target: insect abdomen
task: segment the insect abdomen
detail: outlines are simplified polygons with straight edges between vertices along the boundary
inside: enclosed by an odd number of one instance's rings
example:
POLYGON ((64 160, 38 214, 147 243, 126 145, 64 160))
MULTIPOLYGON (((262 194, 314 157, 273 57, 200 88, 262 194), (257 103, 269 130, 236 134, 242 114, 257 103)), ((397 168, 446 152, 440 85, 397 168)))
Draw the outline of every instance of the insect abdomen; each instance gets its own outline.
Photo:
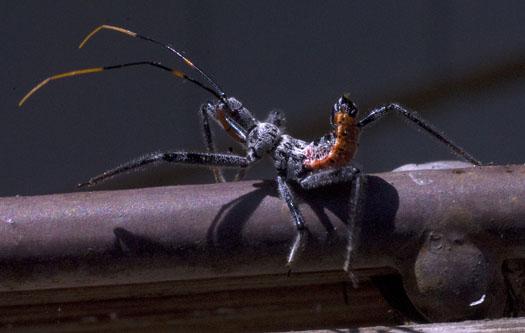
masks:
POLYGON ((305 160, 305 166, 309 169, 313 170, 331 167, 339 167, 348 164, 352 159, 357 151, 359 130, 356 125, 356 118, 345 112, 338 112, 334 115, 335 135, 335 140, 328 153, 325 157, 319 159, 305 160))

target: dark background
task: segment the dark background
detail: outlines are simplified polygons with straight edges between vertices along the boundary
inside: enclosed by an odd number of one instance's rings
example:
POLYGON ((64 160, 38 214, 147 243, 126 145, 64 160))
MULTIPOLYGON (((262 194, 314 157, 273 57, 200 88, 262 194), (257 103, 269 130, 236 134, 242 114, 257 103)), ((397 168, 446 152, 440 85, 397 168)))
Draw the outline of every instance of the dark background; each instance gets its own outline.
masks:
MULTIPOLYGON (((328 117, 331 106, 343 92, 349 91, 364 111, 377 104, 395 101, 415 109, 483 162, 503 163, 524 163, 523 133, 525 101, 525 1, 300 1, 283 3, 276 1, 4 1, 0 3, 2 79, 0 83, 0 195, 39 194, 74 190, 75 184, 130 159, 151 151, 171 149, 202 150, 198 110, 200 105, 211 97, 205 92, 153 68, 135 68, 55 81, 34 95, 21 110, 17 108, 18 100, 35 84, 50 75, 79 68, 108 65, 140 60, 156 60, 189 71, 167 51, 153 45, 112 32, 102 32, 83 50, 77 50, 78 43, 92 28, 104 23, 117 25, 172 43, 210 74, 228 94, 238 97, 259 118, 264 118, 270 109, 279 108, 287 113, 289 134, 309 140, 316 138, 328 130, 328 117)), ((385 171, 406 163, 455 158, 447 150, 393 117, 363 133, 357 163, 366 172, 385 171)), ((153 182, 191 183, 213 181, 209 172, 191 172, 185 168, 171 167, 147 173, 153 182)), ((270 178, 273 174, 268 162, 263 162, 249 173, 249 177, 270 178)), ((216 131, 225 150, 233 144, 222 134, 216 131)), ((142 179, 127 179, 133 186, 144 185, 142 179)))

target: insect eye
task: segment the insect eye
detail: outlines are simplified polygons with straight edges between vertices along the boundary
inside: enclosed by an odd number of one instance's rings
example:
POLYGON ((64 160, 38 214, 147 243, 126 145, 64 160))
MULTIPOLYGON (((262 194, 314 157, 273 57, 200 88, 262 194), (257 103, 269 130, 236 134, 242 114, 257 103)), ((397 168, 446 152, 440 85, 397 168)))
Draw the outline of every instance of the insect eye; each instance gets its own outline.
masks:
POLYGON ((357 107, 353 101, 350 98, 348 93, 346 93, 338 99, 338 100, 334 105, 331 111, 330 122, 331 126, 333 127, 335 126, 334 122, 334 118, 337 112, 344 112, 351 116, 351 117, 355 117, 356 116, 358 111, 357 107))
POLYGON ((351 116, 355 116, 357 113, 357 107, 355 103, 350 99, 350 95, 348 93, 344 93, 339 99, 334 105, 334 109, 336 109, 336 112, 345 112, 351 116))

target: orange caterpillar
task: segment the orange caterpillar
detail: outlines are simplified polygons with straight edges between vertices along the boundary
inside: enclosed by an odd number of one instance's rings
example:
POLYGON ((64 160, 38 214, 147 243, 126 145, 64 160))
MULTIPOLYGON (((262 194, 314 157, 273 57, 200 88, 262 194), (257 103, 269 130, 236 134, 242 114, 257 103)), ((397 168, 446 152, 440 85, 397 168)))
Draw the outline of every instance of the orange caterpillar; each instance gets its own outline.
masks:
POLYGON ((338 104, 338 109, 333 116, 334 132, 335 139, 332 145, 328 147, 323 145, 314 147, 315 146, 309 145, 306 152, 307 158, 304 162, 305 167, 312 170, 316 170, 331 167, 340 167, 349 163, 352 159, 357 151, 359 135, 359 130, 353 109, 348 109, 346 104, 338 104), (329 147, 329 152, 320 158, 316 158, 312 151, 328 150, 329 147))

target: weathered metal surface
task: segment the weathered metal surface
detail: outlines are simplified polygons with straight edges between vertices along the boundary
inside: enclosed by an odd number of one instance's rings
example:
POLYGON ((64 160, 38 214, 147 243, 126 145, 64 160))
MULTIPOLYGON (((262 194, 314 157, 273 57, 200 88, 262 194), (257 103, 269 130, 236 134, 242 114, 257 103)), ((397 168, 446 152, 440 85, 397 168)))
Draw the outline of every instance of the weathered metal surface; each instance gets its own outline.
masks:
POLYGON ((504 319, 469 321, 449 323, 429 324, 417 324, 397 326, 387 326, 365 327, 357 329, 317 330, 301 331, 296 333, 377 333, 405 333, 409 332, 426 333, 520 333, 525 332, 525 318, 506 318, 504 319))
POLYGON ((459 320, 467 318, 499 317, 506 313, 507 290, 502 272, 503 265, 506 260, 525 257, 525 168, 521 166, 491 167, 428 171, 407 171, 378 177, 370 176, 366 187, 364 214, 362 224, 361 245, 355 266, 377 265, 381 262, 386 266, 394 267, 401 272, 405 288, 411 301, 429 320, 459 320))
MULTIPOLYGON (((7 327, 25 332, 31 329, 36 332, 63 331, 101 332, 111 331, 120 332, 124 331, 209 332, 227 332, 268 331, 300 329, 354 325, 393 325, 400 322, 391 315, 391 309, 374 287, 367 282, 357 290, 351 290, 349 299, 344 297, 345 283, 325 283, 317 284, 312 281, 306 285, 293 285, 277 287, 268 287, 274 283, 268 279, 279 277, 269 276, 256 281, 267 285, 262 287, 249 279, 243 280, 253 287, 245 289, 239 284, 233 289, 207 291, 203 290, 185 294, 172 294, 168 287, 177 288, 180 284, 164 284, 164 293, 147 293, 156 288, 152 285, 131 285, 126 287, 133 294, 141 294, 141 297, 129 297, 104 299, 104 288, 77 289, 76 292, 90 293, 94 300, 79 302, 49 302, 38 304, 2 307, 1 323, 3 328, 7 327), (140 292, 135 289, 145 289, 140 292)), ((199 281, 200 284, 208 285, 210 281, 199 281)))
MULTIPOLYGON (((211 278, 268 274, 287 274, 288 270, 284 265, 296 230, 290 219, 288 209, 277 196, 273 182, 255 181, 219 185, 164 187, 123 191, 91 192, 32 197, 4 198, 0 200, 0 263, 3 268, 0 272, 0 291, 97 285, 211 278)), ((346 214, 344 197, 335 197, 309 209, 304 205, 305 218, 309 221, 310 236, 301 260, 293 271, 321 271, 342 269, 346 243, 346 214), (325 205, 330 205, 325 212, 325 205)), ((320 194, 309 200, 319 200, 320 194)))
MULTIPOLYGON (((343 273, 347 250, 350 185, 345 184, 299 194, 309 233, 306 244, 290 274, 284 264, 296 232, 286 206, 277 196, 274 184, 268 180, 211 185, 168 187, 120 191, 90 192, 31 197, 0 198, 0 308, 37 306, 53 303, 112 301, 116 299, 221 292, 229 290, 307 286, 337 283, 348 284, 348 276, 343 273), (319 272, 339 272, 336 276, 319 272)), ((514 313, 518 313, 523 300, 523 284, 519 279, 525 253, 525 166, 495 166, 447 170, 414 170, 367 176, 361 200, 362 219, 358 220, 359 243, 353 257, 353 270, 360 276, 380 276, 394 269, 400 273, 409 299, 423 316, 431 320, 450 320, 467 318, 498 317, 508 313, 507 304, 512 303, 514 313)), ((384 314, 381 320, 388 321, 391 315, 384 314)))

